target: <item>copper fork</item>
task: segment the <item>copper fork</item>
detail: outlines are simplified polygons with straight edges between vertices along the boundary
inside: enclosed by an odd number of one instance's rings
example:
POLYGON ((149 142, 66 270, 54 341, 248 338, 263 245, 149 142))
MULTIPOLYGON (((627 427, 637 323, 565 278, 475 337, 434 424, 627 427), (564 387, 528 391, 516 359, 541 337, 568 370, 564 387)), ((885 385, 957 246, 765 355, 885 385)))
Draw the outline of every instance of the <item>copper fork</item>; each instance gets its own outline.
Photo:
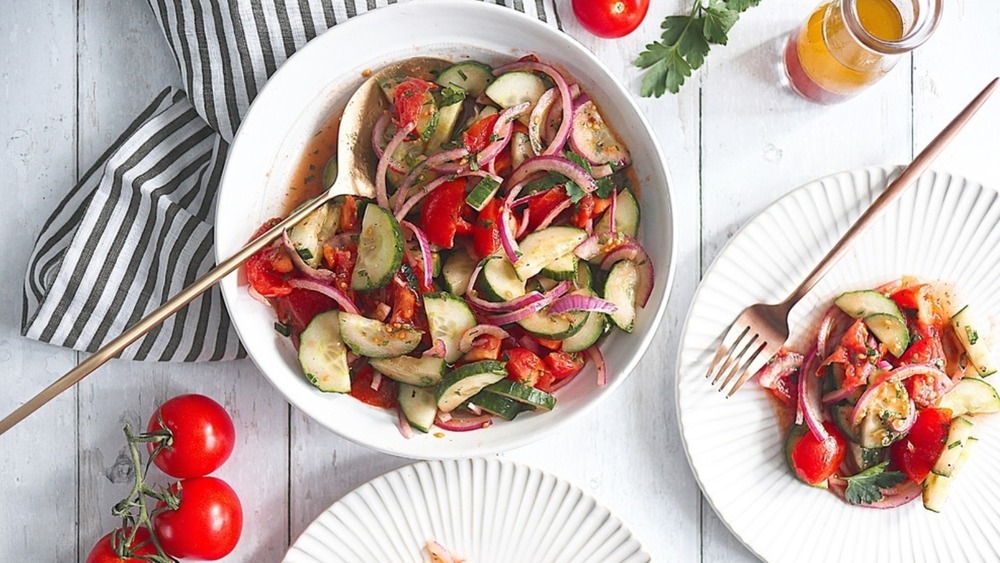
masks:
POLYGON ((963 128, 994 91, 1000 78, 995 78, 956 116, 898 176, 858 219, 797 288, 782 302, 775 304, 758 303, 747 308, 737 317, 724 336, 706 375, 713 386, 719 384, 720 393, 733 383, 726 397, 731 396, 778 353, 789 337, 788 315, 792 308, 820 281, 845 253, 850 246, 897 197, 925 171, 933 161, 963 128))

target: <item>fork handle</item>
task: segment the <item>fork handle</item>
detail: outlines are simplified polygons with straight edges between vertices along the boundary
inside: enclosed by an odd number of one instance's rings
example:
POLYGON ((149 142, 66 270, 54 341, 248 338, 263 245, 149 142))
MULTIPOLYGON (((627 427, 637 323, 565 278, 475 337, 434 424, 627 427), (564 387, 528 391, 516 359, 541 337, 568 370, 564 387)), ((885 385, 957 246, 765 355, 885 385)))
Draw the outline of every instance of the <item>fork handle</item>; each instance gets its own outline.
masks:
POLYGON ((839 261, 851 245, 898 196, 925 171, 941 152, 965 126, 995 90, 1000 78, 994 78, 914 159, 857 220, 804 280, 783 303, 790 308, 799 301, 827 274, 831 267, 839 261))

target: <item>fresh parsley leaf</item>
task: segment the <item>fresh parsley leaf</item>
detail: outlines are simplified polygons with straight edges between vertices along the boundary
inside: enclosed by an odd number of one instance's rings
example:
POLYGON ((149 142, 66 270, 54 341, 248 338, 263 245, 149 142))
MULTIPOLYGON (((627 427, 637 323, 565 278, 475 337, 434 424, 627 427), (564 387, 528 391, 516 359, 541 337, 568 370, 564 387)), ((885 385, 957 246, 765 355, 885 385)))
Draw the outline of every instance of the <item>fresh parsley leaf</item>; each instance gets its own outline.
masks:
POLYGON ((568 196, 572 203, 576 203, 580 201, 586 194, 586 193, 580 186, 570 180, 565 183, 565 189, 568 196))
POLYGON ((461 102, 466 98, 466 94, 465 90, 453 84, 441 90, 441 101, 439 105, 441 107, 449 106, 461 102))
POLYGON ((567 159, 573 162, 585 170, 588 174, 592 174, 592 169, 590 163, 583 158, 583 157, 571 150, 565 151, 565 155, 567 159))
POLYGON ((546 190, 561 184, 564 184, 567 180, 564 176, 553 173, 547 175, 532 181, 525 185, 524 192, 527 195, 546 190))
POLYGON ((727 0, 726 3, 729 9, 741 13, 752 7, 758 6, 761 0, 727 0))
POLYGON ((311 251, 307 248, 296 248, 296 251, 301 258, 305 261, 312 260, 314 256, 311 251))
POLYGON ((275 331, 284 336, 290 336, 291 330, 289 326, 279 322, 275 322, 274 327, 275 331))
POLYGON ((615 184, 611 177, 607 176, 596 180, 597 186, 595 193, 596 196, 603 199, 610 197, 612 192, 615 190, 615 184))
POLYGON ((844 495, 851 504, 871 504, 882 500, 883 496, 882 489, 890 488, 902 482, 905 478, 904 474, 896 471, 886 472, 885 470, 889 462, 885 461, 856 475, 845 479, 848 485, 844 495))
POLYGON ((726 45, 728 41, 728 33, 735 24, 739 17, 739 13, 730 9, 720 0, 711 0, 708 7, 705 9, 704 36, 707 40, 715 44, 726 45))

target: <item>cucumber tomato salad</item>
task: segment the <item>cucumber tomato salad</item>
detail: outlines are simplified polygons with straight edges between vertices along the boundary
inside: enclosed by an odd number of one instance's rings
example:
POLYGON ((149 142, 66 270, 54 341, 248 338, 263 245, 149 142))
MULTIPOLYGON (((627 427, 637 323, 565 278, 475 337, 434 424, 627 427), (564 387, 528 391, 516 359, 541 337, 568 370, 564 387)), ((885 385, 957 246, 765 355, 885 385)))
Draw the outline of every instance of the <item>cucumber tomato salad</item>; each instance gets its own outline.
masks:
MULTIPOLYGON (((589 97, 557 70, 531 56, 494 68, 478 62, 462 62, 431 76, 399 76, 380 85, 390 105, 375 125, 371 143, 378 160, 375 200, 340 197, 285 233, 283 240, 253 256, 245 265, 250 293, 275 308, 277 330, 294 342, 304 376, 321 391, 349 394, 371 405, 397 410, 403 436, 437 427, 449 431, 487 428, 495 417, 510 421, 523 411, 546 412, 557 406, 555 393, 591 361, 603 386, 608 376, 598 341, 613 328, 632 332, 637 310, 645 305, 653 286, 653 266, 637 239, 640 211, 629 173, 630 155, 589 97)), ((337 177, 333 160, 324 173, 326 186, 337 177)))
POLYGON ((874 508, 894 508, 921 497, 925 508, 940 513, 950 487, 980 437, 979 417, 1000 411, 1000 397, 986 378, 995 372, 982 328, 974 319, 968 306, 951 313, 945 291, 911 278, 904 278, 873 289, 840 294, 822 318, 812 347, 804 355, 784 350, 757 375, 759 384, 769 389, 796 415, 785 440, 786 462, 797 478, 808 484, 827 488, 847 503, 874 508))

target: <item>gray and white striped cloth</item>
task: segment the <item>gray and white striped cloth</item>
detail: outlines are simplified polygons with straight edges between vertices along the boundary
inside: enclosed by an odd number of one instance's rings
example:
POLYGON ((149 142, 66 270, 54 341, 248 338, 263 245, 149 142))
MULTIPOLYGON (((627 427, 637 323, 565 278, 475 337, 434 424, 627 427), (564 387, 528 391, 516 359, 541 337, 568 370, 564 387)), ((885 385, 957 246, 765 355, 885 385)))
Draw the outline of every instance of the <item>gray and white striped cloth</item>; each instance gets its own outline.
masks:
MULTIPOLYGON (((85 351, 95 351, 214 266, 212 218, 215 197, 230 142, 248 106, 270 75, 294 52, 319 33, 355 15, 402 0, 149 0, 181 71, 186 93, 169 87, 161 92, 58 204, 39 236, 28 265, 24 288, 22 333, 30 338, 85 351)), ((139 360, 199 361, 231 359, 245 355, 231 326, 217 287, 124 351, 123 357, 139 360)), ((561 27, 555 0, 493 0, 561 27)))

